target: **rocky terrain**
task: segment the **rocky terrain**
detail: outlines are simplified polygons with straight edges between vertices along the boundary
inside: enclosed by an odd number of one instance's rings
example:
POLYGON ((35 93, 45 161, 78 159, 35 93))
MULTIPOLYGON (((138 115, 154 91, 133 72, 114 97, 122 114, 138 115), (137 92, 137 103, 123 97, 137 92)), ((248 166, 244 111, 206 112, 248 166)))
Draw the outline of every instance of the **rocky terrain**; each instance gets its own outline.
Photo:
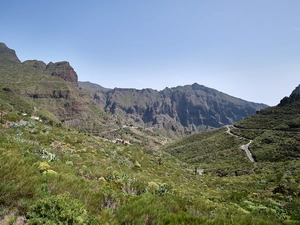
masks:
POLYGON ((267 105, 250 102, 233 97, 213 89, 195 83, 191 85, 180 86, 172 88, 166 88, 161 91, 150 89, 136 90, 138 89, 125 89, 121 88, 107 89, 104 88, 91 83, 79 82, 80 87, 90 92, 94 99, 105 111, 118 116, 130 123, 136 125, 171 130, 182 135, 197 131, 220 127, 227 124, 233 124, 251 114, 254 114, 256 111, 266 107, 267 105))

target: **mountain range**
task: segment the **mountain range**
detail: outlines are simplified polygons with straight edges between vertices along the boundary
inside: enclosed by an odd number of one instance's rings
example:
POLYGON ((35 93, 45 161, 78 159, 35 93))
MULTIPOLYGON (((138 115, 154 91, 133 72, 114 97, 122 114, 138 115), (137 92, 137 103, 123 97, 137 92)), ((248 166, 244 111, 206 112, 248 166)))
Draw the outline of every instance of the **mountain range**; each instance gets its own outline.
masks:
POLYGON ((208 87, 195 83, 191 85, 180 86, 172 88, 166 88, 162 91, 158 91, 151 89, 144 89, 140 90, 134 89, 126 89, 122 88, 106 89, 100 86, 98 88, 94 85, 88 82, 79 82, 79 87, 90 92, 92 94, 94 101, 98 103, 105 111, 118 116, 124 119, 126 117, 127 122, 139 126, 152 127, 160 129, 165 129, 174 131, 182 135, 197 131, 220 127, 226 124, 233 124, 249 115, 254 113, 258 110, 267 107, 267 105, 250 102, 233 97, 208 87))
POLYGON ((163 129, 170 130, 182 136, 197 131, 220 127, 226 124, 233 124, 249 115, 254 113, 259 110, 266 107, 268 105, 250 102, 237 98, 228 95, 213 89, 195 83, 191 85, 180 86, 172 88, 166 88, 162 91, 158 91, 151 89, 141 89, 143 90, 121 88, 107 89, 88 82, 79 82, 80 88, 89 92, 100 107, 107 112, 117 116, 128 123, 135 126, 150 127, 158 129, 163 129))
POLYGON ((0 47, 1 70, 0 71, 1 81, 0 85, 7 90, 20 94, 28 100, 47 110, 52 114, 51 118, 56 117, 55 121, 78 127, 89 132, 94 132, 107 129, 102 125, 110 121, 108 128, 118 121, 119 126, 128 125, 161 130, 171 137, 177 137, 203 130, 220 127, 226 124, 233 124, 258 110, 267 107, 267 105, 250 102, 230 96, 216 90, 197 84, 166 88, 161 91, 150 89, 137 90, 120 88, 108 89, 89 82, 78 82, 78 75, 68 62, 45 63, 37 60, 28 60, 21 63, 14 50, 8 48, 5 44, 1 42, 0 47), (93 126, 89 126, 86 121, 90 121, 93 126))

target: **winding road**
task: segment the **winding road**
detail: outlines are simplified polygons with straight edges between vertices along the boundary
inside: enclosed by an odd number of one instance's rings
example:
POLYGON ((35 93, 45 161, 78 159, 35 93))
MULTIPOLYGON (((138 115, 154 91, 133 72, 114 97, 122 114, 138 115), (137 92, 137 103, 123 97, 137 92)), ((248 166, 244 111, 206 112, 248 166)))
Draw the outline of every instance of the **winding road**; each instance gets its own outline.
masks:
MULTIPOLYGON (((244 150, 246 152, 247 156, 248 157, 250 161, 254 163, 256 161, 253 158, 253 157, 250 151, 249 152, 249 147, 253 140, 250 140, 248 144, 244 145, 243 144, 240 148, 244 150)), ((236 135, 232 133, 231 132, 230 126, 231 127, 233 126, 227 125, 226 125, 227 131, 226 133, 235 137, 236 137, 240 138, 241 137, 236 135)))

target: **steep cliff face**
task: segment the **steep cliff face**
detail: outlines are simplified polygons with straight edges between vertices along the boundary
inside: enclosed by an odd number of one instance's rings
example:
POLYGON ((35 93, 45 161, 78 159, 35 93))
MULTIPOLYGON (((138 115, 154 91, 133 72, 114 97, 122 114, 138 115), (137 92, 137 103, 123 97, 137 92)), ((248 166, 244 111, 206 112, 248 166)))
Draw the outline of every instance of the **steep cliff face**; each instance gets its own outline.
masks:
POLYGON ((78 78, 77 74, 74 70, 70 65, 69 62, 64 61, 62 62, 53 63, 51 62, 46 66, 45 73, 50 74, 53 76, 59 77, 66 81, 71 82, 76 86, 78 86, 78 78))
POLYGON ((158 91, 151 89, 145 89, 141 90, 114 88, 116 89, 106 91, 102 89, 94 92, 94 100, 106 111, 118 116, 128 123, 152 127, 169 129, 181 133, 187 133, 206 129, 219 127, 228 124, 232 124, 261 109, 266 107, 266 105, 249 102, 236 98, 207 87, 195 83, 194 85, 179 86, 175 88, 166 88, 162 91, 158 91))

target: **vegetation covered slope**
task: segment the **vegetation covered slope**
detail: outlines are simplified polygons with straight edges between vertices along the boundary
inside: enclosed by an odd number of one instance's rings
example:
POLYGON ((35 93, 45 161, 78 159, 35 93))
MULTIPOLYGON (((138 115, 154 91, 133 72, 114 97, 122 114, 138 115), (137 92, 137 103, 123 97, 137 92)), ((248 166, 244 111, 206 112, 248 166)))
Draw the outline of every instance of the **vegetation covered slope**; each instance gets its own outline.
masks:
POLYGON ((224 128, 189 136, 163 150, 150 151, 137 145, 117 144, 107 141, 95 136, 85 134, 64 126, 59 127, 55 125, 30 119, 28 115, 24 115, 20 112, 1 109, 0 146, 0 221, 12 222, 23 219, 29 224, 137 224, 299 224, 299 161, 294 159, 275 163, 263 162, 251 163, 239 147, 244 141, 227 134, 224 128), (204 168, 204 175, 198 174, 204 168), (182 153, 191 149, 191 153, 182 153), (174 157, 178 153, 178 158, 174 157))
MULTIPOLYGON (((285 97, 278 106, 264 109, 258 112, 237 123, 230 131, 237 136, 228 134, 226 127, 208 132, 191 135, 170 144, 163 150, 185 162, 194 165, 195 169, 204 169, 208 175, 216 175, 220 177, 228 177, 225 179, 232 179, 229 177, 240 177, 240 181, 245 178, 250 179, 254 176, 258 179, 258 183, 264 186, 264 190, 257 188, 255 184, 250 188, 245 186, 244 190, 249 190, 253 188, 254 193, 260 192, 261 200, 265 198, 264 194, 268 194, 268 198, 282 205, 299 220, 300 206, 299 192, 300 188, 300 178, 299 174, 300 170, 300 159, 299 119, 299 85, 289 97, 285 97), (255 164, 250 161, 241 146, 249 142, 251 140, 250 148, 255 164)), ((244 200, 247 201, 248 196, 244 196, 244 200)))
POLYGON ((34 114, 51 123, 63 123, 89 132, 105 130, 115 125, 116 120, 107 114, 93 102, 88 93, 78 90, 77 75, 68 62, 49 63, 47 66, 44 62, 36 60, 29 60, 21 63, 14 51, 8 48, 5 44, 0 43, 0 74, 1 104, 6 109, 19 109, 21 112, 19 102, 22 102, 22 112, 30 114, 34 114))
POLYGON ((4 44, 0 42, 0 109, 25 113, 29 115, 37 117, 46 123, 59 126, 64 125, 70 126, 84 132, 102 137, 111 140, 126 141, 132 143, 137 143, 142 146, 148 146, 148 148, 156 148, 162 145, 167 141, 163 134, 153 133, 152 129, 145 129, 142 127, 132 127, 127 123, 112 115, 104 111, 91 97, 89 93, 78 87, 78 78, 76 73, 68 62, 49 63, 47 64, 41 61, 35 60, 28 60, 24 62, 20 62, 14 50, 10 49, 4 44))
POLYGON ((251 146, 251 151, 253 152, 253 156, 258 161, 271 161, 269 162, 285 161, 300 158, 300 140, 299 136, 300 128, 300 98, 299 85, 291 94, 289 97, 284 97, 277 106, 264 109, 254 115, 248 117, 244 120, 239 122, 234 126, 239 129, 232 130, 235 133, 253 140, 253 144, 251 146))
MULTIPOLYGON (((269 164, 251 164, 242 156, 238 156, 241 150, 232 148, 226 144, 219 148, 228 148, 238 152, 231 155, 232 161, 243 160, 242 165, 248 173, 233 172, 223 176, 213 172, 213 168, 207 166, 207 173, 201 176, 194 173, 194 166, 183 162, 162 151, 150 152, 138 146, 126 145, 119 145, 69 129, 47 125, 18 114, 20 120, 13 123, 8 121, 8 114, 2 111, 0 143, 0 171, 0 211, 2 216, 9 215, 11 219, 25 216, 30 224, 43 224, 45 220, 54 222, 61 221, 68 221, 72 224, 98 224, 102 223, 113 224, 226 224, 229 220, 231 224, 279 224, 289 220, 298 221, 296 210, 299 192, 296 185, 299 179, 293 172, 293 167, 297 167, 297 162, 286 163, 280 167, 269 164), (50 214, 49 209, 55 210, 50 214)), ((230 162, 223 161, 216 156, 215 161, 219 164, 218 168, 226 170, 230 162)), ((209 133, 216 137, 226 135, 222 129, 215 133, 209 133)), ((227 137, 234 146, 236 141, 232 137, 227 137)), ((205 164, 198 163, 198 168, 205 164)))

